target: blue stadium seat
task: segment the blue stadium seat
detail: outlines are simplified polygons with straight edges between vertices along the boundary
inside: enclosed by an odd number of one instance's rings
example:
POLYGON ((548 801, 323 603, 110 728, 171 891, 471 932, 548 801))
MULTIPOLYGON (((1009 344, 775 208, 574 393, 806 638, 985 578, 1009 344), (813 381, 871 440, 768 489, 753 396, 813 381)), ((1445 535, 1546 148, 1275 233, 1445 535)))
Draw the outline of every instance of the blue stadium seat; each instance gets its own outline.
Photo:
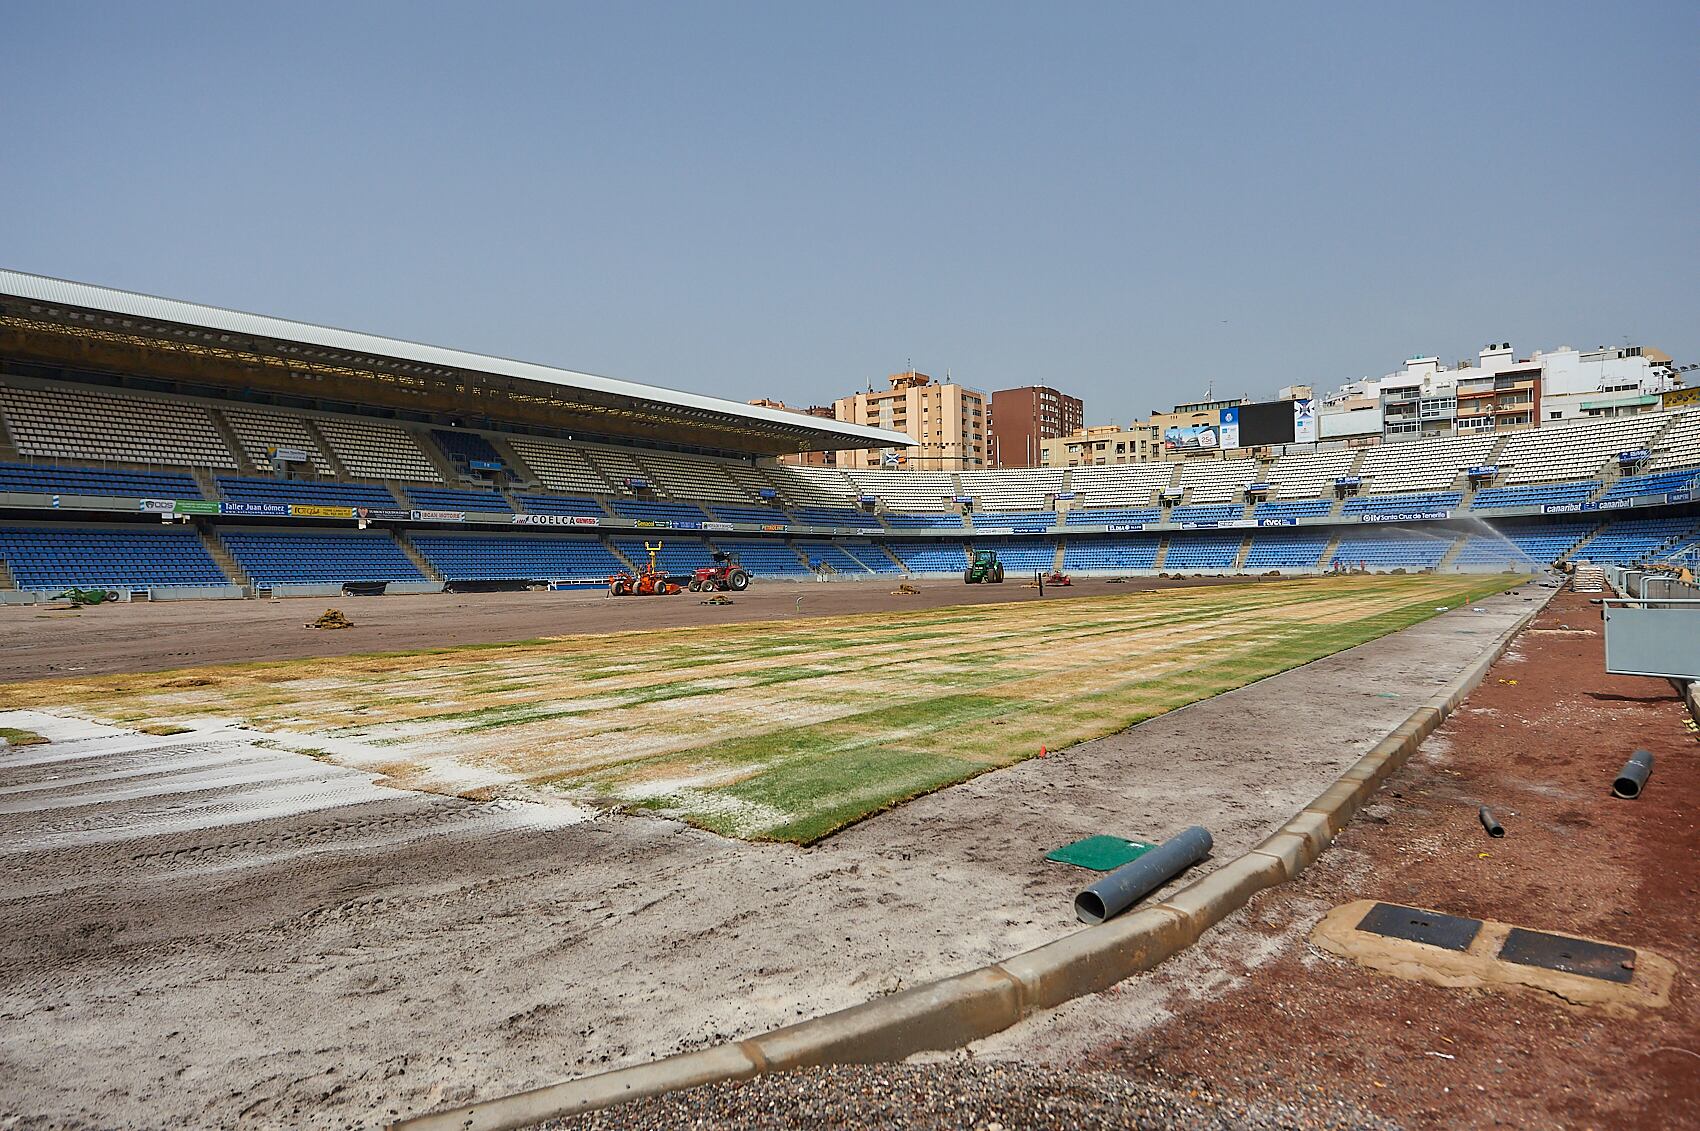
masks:
MULTIPOLYGON (((713 544, 718 548, 734 555, 747 572, 756 577, 773 576, 810 576, 810 571, 784 541, 778 539, 734 541, 716 537, 713 544)), ((706 558, 697 565, 708 565, 706 558)))
POLYGON ((514 509, 503 497, 495 492, 428 488, 408 486, 403 489, 409 498, 418 508, 451 511, 510 512, 514 509))
POLYGON ((220 538, 257 587, 264 588, 279 584, 336 583, 351 581, 424 581, 424 576, 388 534, 375 531, 313 532, 290 530, 220 530, 220 538))
POLYGON ((886 544, 914 573, 957 573, 963 571, 968 563, 966 553, 961 542, 923 542, 890 540, 886 544))
POLYGON ((447 581, 525 580, 530 581, 576 580, 602 580, 626 568, 594 537, 558 535, 479 535, 420 533, 410 536, 414 546, 447 581))
POLYGON ((1154 569, 1161 538, 1155 534, 1127 537, 1107 537, 1099 538, 1071 537, 1065 545, 1063 570, 1083 573, 1154 569))
POLYGON ((1020 572, 1030 574, 1035 571, 1048 572, 1052 570, 1055 562, 1056 541, 1037 539, 1024 540, 1014 539, 1010 540, 975 540, 972 544, 973 550, 988 549, 996 551, 1000 561, 1009 573, 1020 572))
POLYGON ((1346 498, 1341 514, 1348 516, 1370 514, 1394 516, 1414 516, 1456 509, 1462 502, 1462 492, 1456 491, 1429 492, 1381 495, 1360 495, 1346 498))
POLYGON ((962 515, 955 513, 900 512, 887 512, 881 516, 894 530, 913 529, 960 529, 963 525, 962 515))
POLYGON ((27 590, 59 590, 69 587, 129 590, 182 586, 195 587, 229 585, 229 581, 193 530, 167 527, 130 529, 17 527, 0 529, 0 559, 7 563, 19 589, 27 590))
POLYGON ((1691 491, 1700 491, 1700 474, 1691 468, 1683 470, 1625 477, 1613 482, 1602 497, 1601 501, 1666 494, 1670 492, 1691 491))
POLYGON ((1244 509, 1240 504, 1212 504, 1174 506, 1169 513, 1169 521, 1178 523, 1231 521, 1242 517, 1244 509))
POLYGON ((788 525, 791 520, 784 511, 764 507, 711 504, 709 508, 716 519, 726 522, 767 525, 788 525))
POLYGON ((1459 566, 1503 566, 1513 568, 1547 568, 1594 527, 1594 520, 1568 520, 1570 521, 1526 523, 1504 522, 1493 525, 1493 534, 1472 534, 1453 563, 1459 566))
POLYGON ((1428 535, 1411 532, 1407 529, 1391 530, 1366 529, 1343 538, 1328 563, 1356 569, 1360 564, 1372 570, 1400 568, 1414 570, 1438 566, 1456 540, 1456 535, 1449 531, 1444 534, 1428 535))
POLYGON ((1169 550, 1163 560, 1165 570, 1221 570, 1231 568, 1247 531, 1237 529, 1231 532, 1207 531, 1170 534, 1169 550))
POLYGON ((1153 507, 1138 508, 1094 508, 1069 511, 1064 522, 1069 526, 1084 525, 1123 525, 1135 527, 1145 523, 1154 523, 1160 521, 1160 509, 1153 507))
POLYGON ((1570 505, 1583 503, 1601 485, 1598 481, 1569 483, 1524 485, 1481 489, 1472 500, 1471 509, 1478 510, 1518 506, 1551 505, 1570 505))
POLYGON ((1254 509, 1254 517, 1259 519, 1272 518, 1290 518, 1321 517, 1328 515, 1334 505, 1330 499, 1309 499, 1307 500, 1289 500, 1261 502, 1254 509))
POLYGON ((605 514, 601 505, 593 498, 582 496, 569 496, 529 493, 515 495, 516 499, 527 513, 558 514, 602 518, 605 514))
POLYGON ((630 499, 617 499, 611 504, 615 513, 634 520, 685 522, 699 524, 704 520, 704 513, 694 505, 630 499))
POLYGON ((0 492, 20 492, 50 494, 172 499, 202 499, 202 492, 191 476, 179 473, 139 472, 10 463, 0 463, 0 492))
POLYGON ((1317 568, 1333 533, 1329 528, 1310 527, 1290 530, 1261 530, 1255 533, 1243 567, 1248 572, 1278 569, 1317 568))
POLYGON ((219 476, 216 480, 221 496, 227 501, 256 504, 293 504, 362 507, 385 509, 398 508, 398 502, 388 491, 380 486, 326 481, 286 480, 270 478, 219 476))
POLYGON ((1648 518, 1615 518, 1571 555, 1574 560, 1626 565, 1655 561, 1667 550, 1700 528, 1700 520, 1693 515, 1674 517, 1648 518))

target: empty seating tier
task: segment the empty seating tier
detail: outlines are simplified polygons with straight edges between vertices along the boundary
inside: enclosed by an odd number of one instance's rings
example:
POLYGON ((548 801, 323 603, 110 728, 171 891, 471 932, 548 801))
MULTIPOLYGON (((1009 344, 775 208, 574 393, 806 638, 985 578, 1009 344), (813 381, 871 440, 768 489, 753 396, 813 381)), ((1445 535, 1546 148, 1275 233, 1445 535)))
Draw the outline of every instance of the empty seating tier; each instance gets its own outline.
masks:
POLYGON ((1255 481, 1258 470, 1257 460, 1193 459, 1182 464, 1179 485, 1187 493, 1186 500, 1192 503, 1227 502, 1242 499, 1244 487, 1255 481))
POLYGON ((218 536, 258 589, 284 584, 333 583, 356 581, 419 581, 425 578, 389 535, 373 531, 322 533, 315 532, 225 529, 218 536))
POLYGON ((93 390, 80 387, 58 387, 50 390, 8 385, 0 386, 0 407, 20 454, 54 461, 135 463, 238 468, 240 464, 224 442, 207 410, 196 403, 93 390))
POLYGON ((1455 486, 1468 467, 1480 465, 1498 442, 1497 436, 1485 435, 1388 442, 1367 450, 1358 475, 1363 479, 1366 492, 1372 494, 1441 490, 1455 486))
POLYGON ((647 451, 643 453, 643 464, 656 479, 659 487, 665 494, 678 498, 748 502, 753 501, 750 496, 719 462, 671 453, 647 451))
POLYGON ((636 566, 641 568, 647 565, 649 558, 645 543, 661 545, 657 555, 657 566, 670 574, 679 575, 690 574, 695 570, 712 564, 711 551, 700 538, 683 538, 670 536, 663 538, 615 538, 612 543, 636 566))
POLYGON ((1700 488, 1700 474, 1691 468, 1684 470, 1626 476, 1612 483, 1601 498, 1602 502, 1625 498, 1644 497, 1684 491, 1693 492, 1700 488))
POLYGON ((976 512, 970 516, 974 528, 1048 529, 1058 523, 1058 516, 1053 512, 1046 510, 1039 511, 984 511, 976 512))
POLYGON ((515 499, 527 513, 572 515, 601 518, 605 513, 601 505, 594 498, 533 494, 516 494, 515 499))
POLYGON ((509 512, 514 511, 514 506, 497 493, 484 491, 437 489, 410 487, 405 488, 405 494, 417 507, 453 511, 509 512))
POLYGON ((1167 488, 1174 473, 1174 465, 1167 463, 1150 463, 1124 466, 1084 467, 1069 470, 1075 505, 1084 508, 1117 508, 1149 506, 1155 502, 1157 493, 1167 488))
POLYGON ((1657 560, 1665 550, 1700 527, 1700 519, 1690 515, 1671 518, 1629 519, 1615 518, 1594 536, 1580 546, 1570 555, 1574 560, 1629 565, 1657 560))
POLYGON ((1222 532, 1205 532, 1171 535, 1169 548, 1164 560, 1165 570, 1226 570, 1233 566, 1245 537, 1244 531, 1222 532))
POLYGON ((682 503, 673 503, 633 499, 617 499, 610 504, 616 514, 638 521, 661 521, 700 524, 705 518, 702 510, 693 505, 682 503))
POLYGON ((477 535, 421 533, 410 536, 412 545, 447 581, 603 581, 626 567, 595 538, 557 535, 477 535))
POLYGON ((1577 505, 1587 500, 1601 485, 1597 482, 1549 484, 1485 488, 1477 492, 1471 504, 1471 510, 1477 510, 1519 506, 1577 505))
POLYGON ((443 429, 432 429, 431 436, 456 466, 470 467, 473 462, 504 465, 505 461, 488 439, 478 433, 443 429))
POLYGON ((963 471, 959 476, 962 494, 976 498, 976 506, 983 510, 1034 510, 1045 507, 1062 487, 1064 472, 1060 469, 1020 469, 963 471))
POLYGON ((227 501, 251 504, 292 504, 360 507, 391 509, 398 507, 397 501, 385 488, 368 484, 353 484, 330 481, 287 480, 249 477, 219 476, 216 481, 221 497, 227 501))
POLYGON ((16 492, 132 498, 201 499, 202 492, 191 476, 181 474, 120 471, 5 463, 0 465, 0 492, 16 492))
POLYGON ((957 494, 953 475, 946 472, 912 471, 856 471, 848 473, 863 494, 870 494, 879 498, 889 511, 937 511, 950 504, 957 494))
POLYGON ((1506 470, 1504 482, 1508 484, 1596 478, 1607 461, 1622 451, 1644 448, 1671 418, 1662 414, 1647 415, 1553 425, 1512 434, 1497 461, 1506 470))
POLYGON ((742 506, 731 506, 711 504, 709 508, 714 517, 721 521, 754 524, 788 524, 791 519, 782 511, 764 507, 742 506))
POLYGON ((232 407, 220 409, 240 443, 248 460, 256 470, 267 471, 274 470, 273 452, 278 449, 298 451, 308 456, 307 465, 312 473, 322 477, 332 477, 335 473, 329 461, 311 435, 306 424, 299 418, 279 413, 232 407))
POLYGON ((1547 568, 1594 528, 1592 520, 1527 524, 1504 524, 1488 534, 1471 534, 1454 563, 1459 566, 1503 566, 1528 569, 1547 568))
POLYGON ((1332 490, 1335 479, 1348 474, 1356 455, 1353 451, 1334 451, 1283 455, 1277 459, 1264 478, 1273 491, 1273 498, 1286 499, 1318 497, 1332 490))
POLYGON ((888 547, 901 559, 913 573, 959 573, 967 567, 967 556, 962 544, 957 542, 937 543, 904 542, 894 540, 887 543, 888 547))
POLYGON ((1396 568, 1414 570, 1437 567, 1458 537, 1450 531, 1443 534, 1422 534, 1402 528, 1397 530, 1355 532, 1341 540, 1329 563, 1346 568, 1364 567, 1371 570, 1388 570, 1396 568))
POLYGON ((556 491, 601 494, 609 492, 612 487, 590 463, 581 450, 550 441, 529 438, 515 437, 508 442, 545 488, 556 491))
POLYGON ((796 548, 812 563, 821 563, 830 567, 839 574, 853 577, 866 576, 870 573, 869 564, 861 559, 865 557, 872 561, 883 562, 885 572, 896 572, 898 567, 876 548, 866 543, 855 546, 856 554, 851 553, 851 545, 817 540, 795 542, 796 548))
POLYGON ((316 420, 316 426, 348 473, 354 477, 440 483, 441 477, 426 457, 412 434, 397 426, 379 422, 334 418, 316 420))
POLYGON ((1257 504, 1254 510, 1254 517, 1261 519, 1288 518, 1292 519, 1322 517, 1329 514, 1333 505, 1329 499, 1307 499, 1306 500, 1265 502, 1257 504))
POLYGON ((894 529, 961 529, 964 524, 962 515, 955 513, 888 512, 880 516, 894 529))
POLYGON ((1215 505, 1190 505, 1176 506, 1171 509, 1169 520, 1174 523, 1231 521, 1241 518, 1244 512, 1243 504, 1217 504, 1215 505))
POLYGON ((1304 530, 1265 530, 1255 534, 1242 567, 1246 572, 1257 572, 1275 569, 1316 568, 1332 536, 1328 531, 1311 528, 1304 530))
POLYGON ((1347 516, 1375 515, 1382 516, 1408 516, 1417 517, 1451 511, 1462 503, 1462 491, 1441 491, 1394 495, 1360 495, 1346 498, 1341 513, 1347 516))
POLYGON ((1161 511, 1155 507, 1136 508, 1094 508, 1069 511, 1064 522, 1070 526, 1121 525, 1135 527, 1147 523, 1154 523, 1161 520, 1161 511))
POLYGON ((1030 574, 1034 572, 1050 572, 1054 566, 1057 543, 1049 540, 1011 540, 1005 541, 979 540, 972 543, 973 549, 988 549, 996 551, 1000 561, 1010 573, 1019 572, 1030 574))
MULTIPOLYGON (((746 571, 756 577, 773 576, 806 576, 811 571, 783 540, 747 541, 731 541, 717 537, 714 543, 717 548, 734 555, 746 571)), ((698 565, 708 565, 707 560, 698 565)))
POLYGON ((1673 468, 1700 468, 1700 408, 1678 413, 1667 430, 1656 441, 1646 470, 1661 471, 1673 468))
POLYGON ((1107 572, 1154 569, 1160 542, 1159 536, 1153 534, 1124 538, 1095 539, 1088 541, 1072 539, 1065 544, 1063 567, 1065 571, 1094 572, 1107 572))
POLYGON ((24 590, 61 590, 69 587, 128 590, 174 587, 222 586, 231 584, 193 530, 164 528, 127 530, 87 527, 69 528, 21 527, 0 529, 0 559, 6 562, 17 586, 24 590))

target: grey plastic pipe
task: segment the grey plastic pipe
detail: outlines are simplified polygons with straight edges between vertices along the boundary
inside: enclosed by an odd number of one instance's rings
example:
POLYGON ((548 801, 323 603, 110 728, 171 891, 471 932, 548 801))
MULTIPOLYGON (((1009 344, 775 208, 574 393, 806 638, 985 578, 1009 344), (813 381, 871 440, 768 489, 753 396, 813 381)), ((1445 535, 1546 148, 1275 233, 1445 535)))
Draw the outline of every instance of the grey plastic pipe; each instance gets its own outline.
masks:
POLYGON ((1208 856, 1213 846, 1211 834, 1202 826, 1192 826, 1158 845, 1135 860, 1109 873, 1079 892, 1074 902, 1077 919, 1095 926, 1116 916, 1190 867, 1208 856))
POLYGON ((1653 769, 1654 757, 1649 751, 1637 750, 1629 759, 1614 781, 1612 791, 1613 796, 1626 799, 1633 799, 1638 797, 1653 769))

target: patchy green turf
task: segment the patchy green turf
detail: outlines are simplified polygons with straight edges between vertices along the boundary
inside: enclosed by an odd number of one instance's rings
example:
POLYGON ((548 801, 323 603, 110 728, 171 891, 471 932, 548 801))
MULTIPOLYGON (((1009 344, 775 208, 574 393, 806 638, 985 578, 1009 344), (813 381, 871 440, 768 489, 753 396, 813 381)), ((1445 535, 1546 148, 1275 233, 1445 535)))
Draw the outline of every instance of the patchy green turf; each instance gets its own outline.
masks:
POLYGON ((0 727, 0 742, 10 746, 23 746, 45 744, 48 740, 43 736, 35 732, 19 728, 0 727))
POLYGON ((50 706, 164 730, 189 717, 217 717, 296 736, 325 736, 314 755, 382 773, 398 784, 475 795, 524 786, 602 804, 625 803, 664 813, 727 835, 808 843, 882 809, 999 766, 1095 737, 1370 640, 1507 587, 1513 577, 1379 576, 1300 580, 838 618, 598 635, 522 643, 15 685, 0 696, 21 706, 50 706))

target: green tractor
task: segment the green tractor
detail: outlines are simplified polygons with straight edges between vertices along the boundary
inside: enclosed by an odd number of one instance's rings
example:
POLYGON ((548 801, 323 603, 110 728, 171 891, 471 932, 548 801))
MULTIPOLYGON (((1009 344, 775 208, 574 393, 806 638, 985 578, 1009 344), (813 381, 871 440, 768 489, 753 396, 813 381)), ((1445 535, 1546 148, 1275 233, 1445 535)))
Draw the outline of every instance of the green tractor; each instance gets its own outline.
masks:
POLYGON ((974 551, 971 563, 964 573, 964 580, 966 584, 987 583, 1002 583, 1004 579, 1004 566, 999 562, 996 550, 980 549, 974 551))

